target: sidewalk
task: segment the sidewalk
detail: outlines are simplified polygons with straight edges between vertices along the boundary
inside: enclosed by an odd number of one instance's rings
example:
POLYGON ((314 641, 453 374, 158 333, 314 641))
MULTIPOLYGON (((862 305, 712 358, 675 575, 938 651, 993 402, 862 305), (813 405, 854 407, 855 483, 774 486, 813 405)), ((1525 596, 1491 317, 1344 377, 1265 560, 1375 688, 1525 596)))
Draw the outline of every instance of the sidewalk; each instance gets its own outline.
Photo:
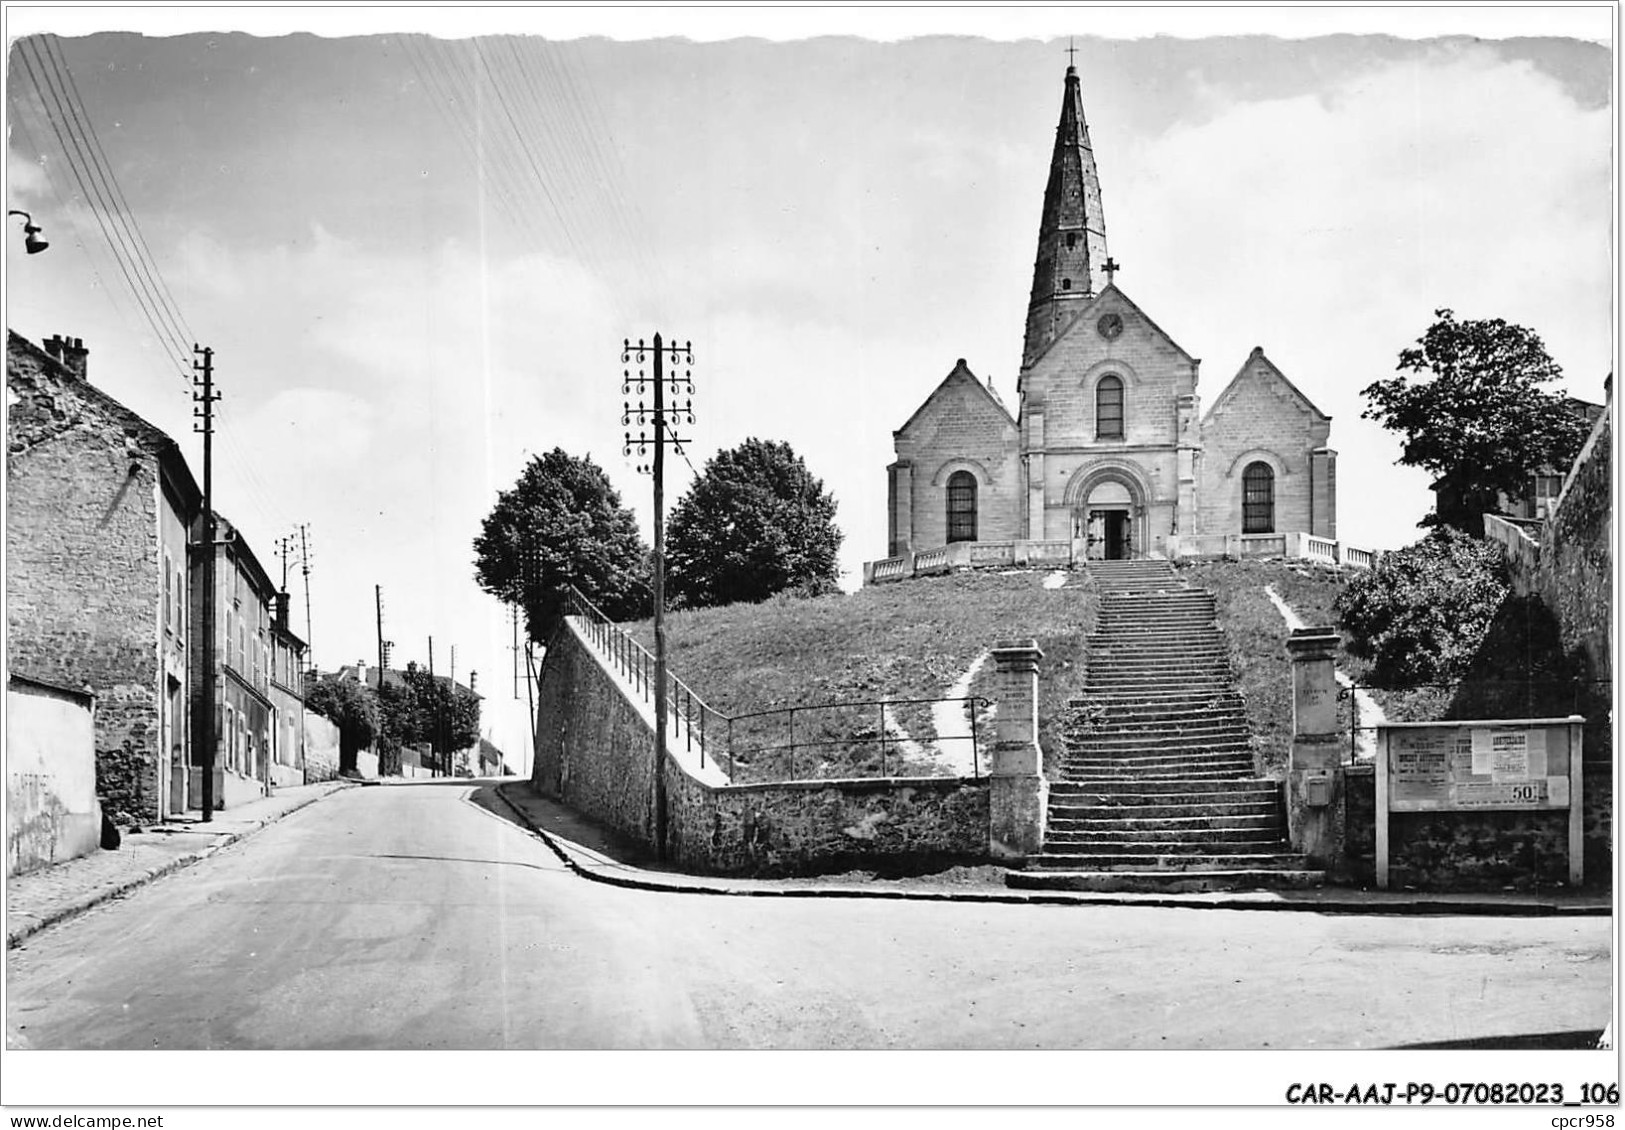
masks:
POLYGON ((1526 916, 1611 915, 1612 905, 1609 892, 1496 892, 1450 893, 1364 890, 1330 886, 1319 889, 1168 894, 1127 892, 1022 891, 1005 887, 1003 867, 956 867, 932 876, 890 879, 862 872, 802 879, 756 879, 689 875, 655 862, 645 848, 556 801, 534 792, 526 781, 511 781, 492 786, 490 809, 514 819, 540 837, 577 874, 585 879, 633 889, 679 893, 768 897, 846 897, 1019 904, 1164 907, 1245 910, 1295 910, 1328 913, 1526 916))
POLYGON ((6 879, 6 922, 8 950, 46 927, 130 891, 165 874, 187 866, 283 817, 336 791, 359 783, 347 780, 280 788, 271 796, 215 813, 212 822, 202 823, 196 813, 173 817, 167 822, 136 833, 125 832, 119 850, 101 851, 6 879))

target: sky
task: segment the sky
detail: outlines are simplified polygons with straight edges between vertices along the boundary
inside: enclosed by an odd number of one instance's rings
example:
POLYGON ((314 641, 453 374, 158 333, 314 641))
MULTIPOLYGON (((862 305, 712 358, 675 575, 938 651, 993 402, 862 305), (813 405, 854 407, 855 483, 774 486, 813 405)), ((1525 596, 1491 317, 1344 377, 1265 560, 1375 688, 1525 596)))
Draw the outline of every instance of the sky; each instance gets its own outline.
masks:
MULTIPOLYGON (((35 342, 56 332, 86 339, 92 381, 176 437, 201 476, 184 343, 212 346, 220 392, 216 507, 241 528, 278 580, 277 540, 305 525, 311 552, 309 637, 321 668, 375 657, 375 585, 397 666, 411 660, 478 673, 492 737, 512 753, 525 746, 507 611, 474 584, 471 545, 484 516, 530 457, 557 447, 598 461, 650 536, 651 482, 623 452, 621 343, 657 333, 693 344, 696 413, 687 460, 668 459, 667 499, 679 498, 709 455, 751 436, 788 441, 837 499, 847 585, 886 550, 884 500, 892 434, 962 357, 1012 405, 1039 215, 1071 36, 1103 189, 1106 230, 1121 288, 1202 364, 1199 392, 1205 410, 1257 344, 1333 420, 1342 540, 1379 549, 1408 544, 1430 503, 1425 473, 1397 466, 1398 440, 1362 418, 1361 388, 1384 375, 1443 307, 1534 327, 1565 371, 1568 392, 1597 401, 1612 363, 1613 132, 1609 10, 1367 9, 1351 26, 1329 9, 1022 11, 997 23, 973 11, 740 13, 473 11, 454 28, 424 10, 56 10, 10 8, 8 201, 43 225, 50 252, 25 257, 17 231, 6 240, 7 324, 35 342), (181 324, 152 330, 79 183, 54 94, 65 70, 181 324)), ((288 582, 302 633, 305 589, 297 568, 288 582)))

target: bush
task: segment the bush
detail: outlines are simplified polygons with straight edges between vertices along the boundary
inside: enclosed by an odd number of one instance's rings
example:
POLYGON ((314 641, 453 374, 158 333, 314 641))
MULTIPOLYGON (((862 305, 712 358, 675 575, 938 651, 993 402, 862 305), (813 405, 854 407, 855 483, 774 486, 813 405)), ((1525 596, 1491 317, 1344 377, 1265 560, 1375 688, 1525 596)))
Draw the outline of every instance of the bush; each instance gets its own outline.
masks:
POLYGON ((1414 545, 1384 556, 1376 568, 1352 578, 1334 605, 1348 639, 1348 651, 1371 663, 1368 681, 1380 686, 1456 681, 1465 675, 1510 590, 1505 564, 1498 547, 1444 527, 1414 545))

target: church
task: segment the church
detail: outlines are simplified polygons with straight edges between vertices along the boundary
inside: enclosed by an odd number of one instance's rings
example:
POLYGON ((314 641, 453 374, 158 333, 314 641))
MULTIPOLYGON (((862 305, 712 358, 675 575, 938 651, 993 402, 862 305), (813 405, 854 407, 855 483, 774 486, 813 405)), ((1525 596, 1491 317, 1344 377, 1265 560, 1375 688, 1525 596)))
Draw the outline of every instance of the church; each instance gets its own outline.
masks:
MULTIPOLYGON (((1199 361, 1173 340, 1114 281, 1117 264, 1109 257, 1100 186, 1075 67, 1069 65, 1040 223, 1014 414, 961 360, 894 436, 895 460, 888 468, 888 554, 899 559, 959 543, 1047 543, 1052 551, 1064 542, 1066 560, 1288 553, 1308 535, 1317 548, 1336 538, 1336 453, 1329 446, 1330 420, 1256 347, 1203 416, 1198 402, 1199 361)), ((988 545, 988 556, 955 553, 965 561, 1000 559, 988 545)))

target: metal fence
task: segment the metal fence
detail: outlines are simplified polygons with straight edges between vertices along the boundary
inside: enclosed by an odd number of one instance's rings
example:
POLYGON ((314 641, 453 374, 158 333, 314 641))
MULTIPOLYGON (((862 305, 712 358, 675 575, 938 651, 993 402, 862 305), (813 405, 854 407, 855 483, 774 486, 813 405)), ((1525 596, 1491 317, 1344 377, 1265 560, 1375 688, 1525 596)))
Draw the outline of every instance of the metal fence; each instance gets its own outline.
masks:
POLYGON ((849 700, 793 706, 733 715, 728 720, 728 751, 736 770, 752 780, 816 779, 833 776, 888 776, 907 767, 908 775, 918 775, 925 758, 951 751, 968 751, 969 771, 951 775, 982 777, 981 747, 982 716, 992 701, 978 696, 937 698, 849 700), (965 733, 938 735, 920 742, 909 735, 921 732, 939 705, 957 705, 965 714, 965 733))
MULTIPOLYGON (((992 706, 990 700, 977 696, 906 699, 846 700, 775 708, 732 715, 713 708, 667 668, 668 742, 697 755, 702 769, 709 764, 721 770, 734 783, 841 777, 888 776, 906 766, 910 775, 920 775, 922 756, 947 747, 958 752, 969 746, 970 777, 982 777, 981 739, 983 714, 992 706), (933 706, 958 703, 966 715, 966 732, 917 741, 908 736, 931 718, 933 706)), ((652 703, 655 693, 655 657, 622 626, 614 622, 572 586, 566 612, 576 617, 587 639, 645 702, 652 703)))

